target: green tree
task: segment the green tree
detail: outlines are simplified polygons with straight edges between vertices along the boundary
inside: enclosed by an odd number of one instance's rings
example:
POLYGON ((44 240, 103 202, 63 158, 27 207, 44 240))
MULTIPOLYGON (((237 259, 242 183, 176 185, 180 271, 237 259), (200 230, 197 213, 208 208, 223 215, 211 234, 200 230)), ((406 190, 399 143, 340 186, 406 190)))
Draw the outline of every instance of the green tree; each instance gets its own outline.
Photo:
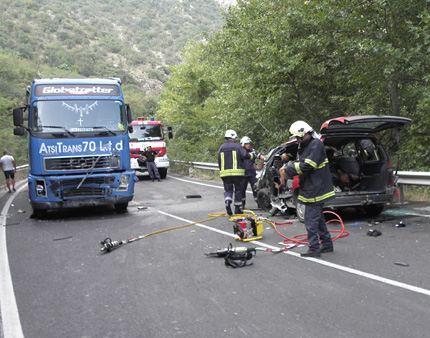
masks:
MULTIPOLYGON (((191 74, 201 69, 201 62, 205 64, 205 80, 210 81, 214 89, 202 105, 202 115, 217 118, 211 126, 201 125, 209 136, 213 128, 231 127, 236 129, 240 135, 247 134, 259 145, 269 146, 285 141, 289 135, 285 132, 294 120, 304 119, 317 129, 325 119, 341 116, 362 114, 410 116, 415 122, 412 128, 403 131, 403 142, 400 151, 409 157, 418 148, 417 160, 409 160, 405 169, 430 168, 430 162, 426 145, 428 126, 430 119, 425 113, 429 103, 428 85, 429 73, 429 0, 415 0, 406 3, 400 0, 351 1, 339 0, 304 1, 300 0, 238 0, 237 6, 225 13, 225 24, 222 29, 207 37, 207 42, 192 54, 184 54, 187 73, 191 74)), ((175 93, 188 98, 196 91, 196 83, 187 81, 189 88, 179 81, 169 83, 161 98, 160 107, 164 107, 166 98, 175 93)), ((178 121, 189 121, 188 113, 182 105, 172 116, 178 121)), ((395 142, 388 137, 385 141, 393 152, 398 150, 395 142)), ((172 69, 172 79, 178 76, 185 69, 180 66, 172 69)), ((195 107, 200 102, 194 97, 189 106, 195 107)))

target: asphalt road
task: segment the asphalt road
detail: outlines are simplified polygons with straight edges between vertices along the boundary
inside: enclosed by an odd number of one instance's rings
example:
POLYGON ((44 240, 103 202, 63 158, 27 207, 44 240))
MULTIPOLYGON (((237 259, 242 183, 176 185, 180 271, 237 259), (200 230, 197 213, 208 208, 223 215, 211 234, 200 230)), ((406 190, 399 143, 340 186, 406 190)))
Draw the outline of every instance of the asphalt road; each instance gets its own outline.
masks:
MULTIPOLYGON (((249 243, 234 241, 233 224, 227 217, 219 217, 209 221, 155 234, 103 254, 99 249, 99 243, 106 238, 122 240, 209 219, 212 213, 223 213, 223 191, 220 182, 206 182, 170 174, 163 182, 139 181, 136 186, 135 197, 126 214, 117 214, 112 208, 92 208, 50 213, 45 220, 32 219, 25 185, 12 195, 6 194, 1 197, 3 227, 0 231, 0 257, 2 269, 9 268, 13 289, 8 288, 8 271, 1 270, 0 285, 1 323, 3 337, 160 337, 272 337, 426 337, 430 329, 430 270, 428 266, 430 231, 430 203, 416 203, 394 206, 375 219, 378 223, 369 227, 367 216, 349 210, 340 214, 349 235, 335 241, 335 252, 324 254, 321 258, 306 259, 299 256, 306 248, 296 248, 284 253, 257 252, 253 265, 238 269, 226 268, 223 258, 207 257, 203 254, 232 245, 237 246, 276 248, 283 239, 265 222, 262 240, 249 243), (367 235, 369 229, 381 230, 382 236, 372 237, 367 235), (402 220, 406 227, 395 227, 402 220)), ((277 226, 280 233, 289 238, 305 233, 304 225, 295 219, 287 220, 281 216, 272 218, 275 222, 293 224, 277 226)), ((259 210, 248 194, 248 208, 263 216, 268 216, 259 210)), ((329 230, 341 230, 340 222, 329 223, 329 230)))

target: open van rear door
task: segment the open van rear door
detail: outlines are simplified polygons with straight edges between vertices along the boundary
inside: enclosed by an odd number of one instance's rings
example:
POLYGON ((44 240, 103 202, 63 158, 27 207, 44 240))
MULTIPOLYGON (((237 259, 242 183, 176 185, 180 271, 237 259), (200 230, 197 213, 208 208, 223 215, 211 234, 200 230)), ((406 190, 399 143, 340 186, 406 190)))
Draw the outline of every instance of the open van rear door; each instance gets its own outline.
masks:
POLYGON ((328 120, 322 124, 320 131, 322 135, 341 133, 361 133, 374 134, 387 129, 398 129, 412 122, 410 118, 395 116, 353 116, 349 117, 342 117, 328 120))

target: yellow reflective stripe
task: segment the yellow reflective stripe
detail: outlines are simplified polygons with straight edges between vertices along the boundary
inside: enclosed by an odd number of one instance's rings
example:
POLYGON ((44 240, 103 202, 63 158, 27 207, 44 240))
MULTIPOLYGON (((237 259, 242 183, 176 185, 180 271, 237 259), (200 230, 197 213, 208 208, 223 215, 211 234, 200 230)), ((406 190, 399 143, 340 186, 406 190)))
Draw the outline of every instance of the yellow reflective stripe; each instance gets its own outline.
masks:
POLYGON ((221 152, 220 156, 221 158, 221 167, 220 169, 221 171, 224 170, 225 165, 224 158, 224 152, 221 152))
POLYGON ((237 155, 236 151, 232 151, 232 157, 233 165, 233 169, 237 169, 237 155))
POLYGON ((309 164, 310 165, 314 168, 317 168, 317 164, 313 161, 309 159, 305 159, 304 162, 305 163, 309 164))
POLYGON ((221 171, 220 172, 220 177, 231 176, 244 176, 245 174, 245 170, 243 169, 229 169, 221 171))
POLYGON ((374 153, 377 160, 379 160, 379 157, 376 150, 375 149, 374 153))
POLYGON ((298 199, 303 202, 306 203, 314 203, 319 202, 331 197, 335 196, 335 192, 334 190, 321 196, 318 196, 314 198, 306 198, 301 195, 298 196, 298 199))
POLYGON ((305 159, 304 162, 312 166, 313 168, 318 169, 324 168, 327 163, 328 163, 328 159, 326 157, 325 160, 319 165, 318 165, 313 161, 309 159, 305 159))
POLYGON ((328 161, 327 157, 317 168, 317 169, 321 169, 325 167, 325 166, 328 162, 328 161))
POLYGON ((300 168, 300 162, 295 162, 295 169, 298 175, 302 174, 302 172, 300 168))

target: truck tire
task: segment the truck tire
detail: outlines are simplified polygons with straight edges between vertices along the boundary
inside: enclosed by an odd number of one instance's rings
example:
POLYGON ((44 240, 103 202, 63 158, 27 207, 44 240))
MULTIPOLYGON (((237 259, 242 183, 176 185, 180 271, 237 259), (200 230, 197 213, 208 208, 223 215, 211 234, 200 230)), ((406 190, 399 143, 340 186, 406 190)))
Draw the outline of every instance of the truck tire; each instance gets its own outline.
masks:
POLYGON ((31 218, 33 218, 44 219, 47 215, 47 209, 33 209, 33 214, 32 212, 31 218))
POLYGON ((118 213, 122 213, 126 212, 128 205, 128 203, 118 203, 114 205, 115 208, 118 213))
POLYGON ((158 171, 159 171, 160 177, 161 179, 165 179, 167 175, 167 168, 159 168, 158 171))

